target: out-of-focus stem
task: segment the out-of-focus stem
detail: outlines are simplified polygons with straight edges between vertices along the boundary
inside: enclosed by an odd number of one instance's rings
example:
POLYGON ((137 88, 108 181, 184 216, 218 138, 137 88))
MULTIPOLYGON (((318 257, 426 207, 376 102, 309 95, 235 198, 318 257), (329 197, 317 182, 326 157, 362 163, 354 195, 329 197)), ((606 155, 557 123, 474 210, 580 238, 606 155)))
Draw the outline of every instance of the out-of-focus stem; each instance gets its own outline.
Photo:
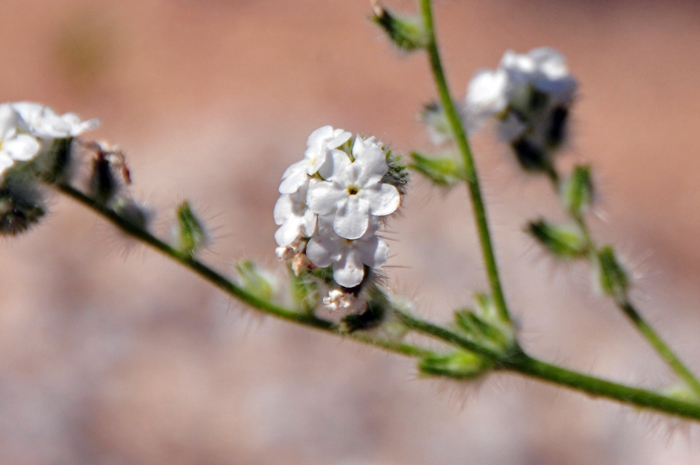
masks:
MULTIPOLYGON (((623 295, 611 297, 615 304, 676 374, 693 392, 698 399, 700 399, 700 382, 656 331, 642 316, 630 301, 626 291, 623 295)), ((599 248, 582 213, 569 211, 568 215, 578 226, 583 234, 586 246, 589 251, 588 257, 591 262, 598 252, 599 248)), ((559 177, 555 168, 553 168, 554 177, 550 177, 555 191, 559 195, 560 184, 556 181, 559 177)))
POLYGON ((485 266, 493 298, 501 317, 510 321, 510 317, 501 282, 487 219, 486 209, 483 200, 476 167, 468 139, 460 116, 454 104, 444 72, 436 40, 432 9, 431 0, 420 0, 422 14, 428 39, 426 48, 430 61, 432 73, 435 81, 441 104, 445 111, 453 136, 463 160, 466 177, 476 223, 485 266))

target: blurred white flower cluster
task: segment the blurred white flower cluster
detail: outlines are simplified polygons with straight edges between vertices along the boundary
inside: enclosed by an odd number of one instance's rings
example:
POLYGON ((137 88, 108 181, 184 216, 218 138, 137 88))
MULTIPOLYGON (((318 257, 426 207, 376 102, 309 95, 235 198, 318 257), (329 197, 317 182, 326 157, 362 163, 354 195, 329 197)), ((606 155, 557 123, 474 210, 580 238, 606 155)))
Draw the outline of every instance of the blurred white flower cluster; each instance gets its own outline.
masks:
POLYGON ((524 168, 533 171, 542 171, 548 169, 549 157, 564 141, 569 109, 576 95, 578 84, 567 68, 565 56, 553 49, 541 46, 525 54, 518 54, 511 51, 506 52, 496 70, 483 69, 477 72, 469 84, 466 97, 466 116, 470 133, 477 130, 491 117, 497 118, 499 136, 505 142, 511 144, 524 168))
POLYGON ((59 115, 50 108, 37 103, 26 102, 0 103, 0 180, 6 171, 17 163, 31 160, 38 156, 53 140, 74 137, 97 126, 99 122, 95 119, 81 122, 77 115, 70 113, 59 115))
POLYGON ((275 234, 278 257, 292 261, 292 267, 297 275, 310 264, 317 268, 332 268, 333 280, 345 289, 358 287, 371 271, 383 266, 387 262, 388 246, 377 234, 387 216, 396 212, 401 202, 400 177, 391 166, 391 153, 373 137, 365 138, 358 135, 353 138, 350 132, 324 125, 310 134, 304 159, 292 165, 284 172, 279 189, 281 195, 274 208, 274 219, 279 228, 275 234))

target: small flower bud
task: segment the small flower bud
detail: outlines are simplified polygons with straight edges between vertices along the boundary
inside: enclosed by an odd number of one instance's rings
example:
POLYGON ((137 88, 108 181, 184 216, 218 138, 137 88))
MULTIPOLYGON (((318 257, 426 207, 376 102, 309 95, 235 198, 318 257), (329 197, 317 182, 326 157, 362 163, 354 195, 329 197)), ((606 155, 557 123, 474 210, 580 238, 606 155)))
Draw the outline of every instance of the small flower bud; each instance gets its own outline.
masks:
POLYGON ((597 281, 601 291, 610 296, 620 299, 626 296, 629 286, 629 281, 625 271, 616 258, 614 250, 611 246, 605 246, 596 253, 596 258, 595 269, 597 276, 597 281))
POLYGON ((401 195, 405 194, 405 190, 410 178, 410 174, 408 170, 408 166, 403 163, 401 155, 394 155, 391 150, 388 149, 386 159, 388 169, 387 173, 382 177, 381 182, 395 186, 401 195))
POLYGON ((413 162, 409 164, 410 168, 418 172, 430 180, 435 186, 446 187, 452 187, 467 178, 462 167, 458 161, 451 157, 428 157, 416 152, 412 152, 410 156, 413 162))
POLYGON ((418 364, 419 372, 424 375, 431 376, 443 376, 453 378, 459 380, 467 380, 476 378, 489 370, 493 365, 473 353, 464 351, 459 351, 448 354, 433 355, 422 358, 418 364))
POLYGON ((189 256, 194 256, 208 241, 208 236, 202 222, 192 210, 188 202, 184 201, 177 209, 177 225, 174 230, 175 242, 175 246, 180 252, 189 256))
POLYGON ((558 258, 567 259, 575 259, 585 257, 588 252, 588 246, 584 235, 580 228, 576 225, 552 225, 543 220, 540 220, 529 223, 526 231, 548 250, 558 258))
POLYGON ((104 142, 91 142, 87 147, 95 152, 92 169, 89 182, 89 192, 93 199, 102 204, 107 204, 119 194, 125 185, 131 183, 131 177, 130 172, 126 164, 124 155, 119 149, 104 142))
POLYGON ((594 195, 594 188, 591 175, 591 170, 590 166, 576 166, 571 175, 562 186, 561 193, 561 200, 565 208, 574 216, 581 216, 592 203, 594 195))
POLYGON ((378 0, 373 0, 373 14, 370 19, 379 25, 387 34, 392 41, 400 50, 408 52, 423 48, 428 44, 428 35, 425 29, 423 21, 420 16, 398 16, 390 12, 379 4, 378 0))
POLYGON ((250 293, 263 300, 270 301, 276 293, 276 287, 273 279, 271 275, 258 267, 253 261, 244 261, 234 265, 236 272, 236 280, 238 284, 250 293))
POLYGON ((499 313, 492 298, 486 294, 475 294, 476 310, 463 309, 455 312, 455 323, 457 328, 466 334, 473 340, 478 341, 483 345, 491 347, 493 350, 504 353, 511 349, 516 339, 515 330, 511 322, 503 319, 499 313))
POLYGON ((367 302, 364 301, 351 293, 344 292, 343 290, 337 289, 333 289, 322 300, 324 307, 331 311, 340 310, 347 315, 359 315, 364 313, 367 308, 367 302))
POLYGON ((12 236, 20 234, 26 231, 32 226, 38 223, 44 215, 46 211, 45 206, 45 197, 40 187, 28 179, 7 179, 0 189, 0 235, 12 236))
POLYGON ((293 272, 296 276, 301 276, 302 272, 308 269, 312 265, 308 258, 304 253, 298 253, 291 259, 291 268, 293 272))

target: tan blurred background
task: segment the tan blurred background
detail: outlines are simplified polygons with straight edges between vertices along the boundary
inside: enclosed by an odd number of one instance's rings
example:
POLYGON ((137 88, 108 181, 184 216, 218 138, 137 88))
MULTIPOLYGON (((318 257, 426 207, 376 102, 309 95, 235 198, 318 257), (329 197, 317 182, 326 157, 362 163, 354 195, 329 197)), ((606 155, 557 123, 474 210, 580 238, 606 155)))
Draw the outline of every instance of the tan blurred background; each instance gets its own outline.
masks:
MULTIPOLYGON (((504 374, 467 386, 417 379, 411 361, 253 315, 166 259, 119 236, 100 220, 64 198, 54 198, 51 217, 29 235, 1 241, 0 256, 0 464, 308 464, 312 465, 485 464, 541 465, 568 464, 700 464, 699 429, 504 374)), ((272 211, 279 179, 286 166, 301 157, 309 131, 326 124, 380 137, 399 151, 431 148, 415 115, 434 94, 424 57, 396 54, 367 19, 368 0, 4 0, 0 36, 0 100, 32 100, 103 121, 95 136, 120 144, 127 152, 137 195, 158 209, 157 228, 165 233, 173 206, 188 197, 209 220, 217 238, 206 258, 222 269, 247 256, 275 270, 272 211)), ((462 96, 470 75, 479 67, 494 67, 507 48, 522 52, 545 44, 564 51, 583 87, 575 111, 572 147, 564 162, 593 161, 603 200, 594 224, 600 239, 616 243, 637 275, 635 296, 642 309, 696 371, 700 370, 700 189, 697 173, 700 168, 700 4, 692 1, 437 1, 437 21, 454 94, 462 96)), ((613 307, 591 293, 587 267, 555 265, 521 233, 525 221, 539 215, 559 217, 546 182, 520 175, 507 152, 486 133, 475 140, 508 297, 521 323, 523 341, 534 354, 600 375, 661 389, 674 379, 613 307)), ((446 320, 452 308, 469 303, 470 291, 486 289, 464 189, 445 194, 415 179, 405 203, 404 216, 392 223, 390 287, 415 298, 421 313, 446 320)), ((397 0, 390 5, 409 9, 413 2, 397 0)))

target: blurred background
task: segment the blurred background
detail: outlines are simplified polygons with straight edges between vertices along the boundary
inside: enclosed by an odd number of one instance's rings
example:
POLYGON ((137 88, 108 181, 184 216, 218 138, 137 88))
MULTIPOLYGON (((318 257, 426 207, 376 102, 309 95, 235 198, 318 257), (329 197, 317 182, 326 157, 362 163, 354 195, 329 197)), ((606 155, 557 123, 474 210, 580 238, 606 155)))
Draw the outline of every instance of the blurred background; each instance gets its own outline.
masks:
MULTIPOLYGON (((2 240, 0 258, 0 464, 303 464, 316 465, 481 464, 546 465, 553 464, 697 464, 700 459, 699 428, 505 374, 467 385, 417 379, 412 361, 254 315, 162 256, 126 240, 93 215, 64 198, 54 197, 51 216, 28 235, 2 240)), ((435 95, 424 56, 397 54, 368 20, 369 0, 4 0, 0 42, 0 101, 30 100, 103 121, 91 136, 119 144, 127 153, 136 195, 157 210, 156 228, 166 235, 174 206, 187 197, 208 220, 216 238, 205 258, 222 270, 241 258, 252 258, 271 269, 282 270, 274 255, 272 210, 281 173, 302 155, 309 132, 325 124, 379 137, 398 151, 433 150, 416 114, 435 95)), ((602 198, 593 224, 600 241, 615 243, 636 275, 634 296, 642 311, 697 372, 700 368, 700 186, 697 173, 700 168, 700 4, 692 1, 456 0, 436 2, 438 30, 454 95, 462 97, 471 74, 480 67, 495 67, 506 48, 522 53, 545 44, 563 51, 582 88, 575 108, 571 146, 563 163, 592 162, 602 198)), ((536 355, 612 379, 661 389, 675 379, 612 305, 593 294, 588 267, 556 265, 521 232, 528 218, 561 218, 547 182, 521 174, 507 151, 486 131, 474 140, 508 298, 520 323, 524 345, 536 355)), ((420 313, 445 321, 453 308, 470 303, 471 291, 487 289, 464 188, 439 192, 415 177, 405 202, 404 215, 391 223, 390 289, 414 298, 420 313)), ((413 1, 394 0, 388 5, 410 10, 413 1)))

